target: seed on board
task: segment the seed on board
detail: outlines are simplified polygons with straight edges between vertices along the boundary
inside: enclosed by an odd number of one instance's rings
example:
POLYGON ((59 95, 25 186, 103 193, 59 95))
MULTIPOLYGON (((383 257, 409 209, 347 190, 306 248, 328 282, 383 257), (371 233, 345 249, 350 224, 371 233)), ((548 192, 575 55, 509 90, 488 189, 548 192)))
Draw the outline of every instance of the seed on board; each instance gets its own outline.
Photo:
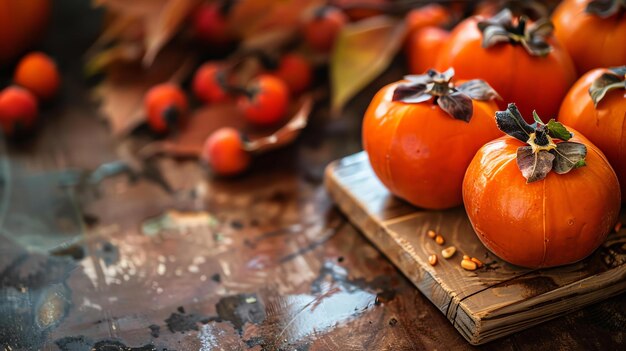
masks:
POLYGON ((437 256, 434 254, 430 254, 432 255, 429 255, 428 259, 429 263, 431 266, 435 266, 437 263, 437 256))
POLYGON ((456 250, 457 249, 453 246, 449 246, 441 251, 442 256, 446 259, 450 258, 451 257, 455 254, 456 250))
POLYGON ((442 245, 446 242, 445 241, 443 237, 444 236, 438 235, 437 235, 435 239, 435 242, 440 245, 442 245))
POLYGON ((614 228, 615 233, 616 232, 619 232, 621 230, 622 226, 622 222, 620 221, 621 222, 617 222, 614 228))
POLYGON ((433 240, 436 236, 436 235, 435 231, 431 230, 428 230, 427 234, 429 238, 433 238, 433 240))
POLYGON ((483 265, 482 261, 481 261, 478 259, 474 257, 473 258, 472 256, 471 261, 475 263, 478 268, 481 268, 483 265))
POLYGON ((473 271, 477 269, 477 267, 476 263, 470 260, 463 259, 461 263, 462 268, 466 270, 473 271))
POLYGON ((463 255, 463 260, 471 260, 470 256, 466 255, 463 255))

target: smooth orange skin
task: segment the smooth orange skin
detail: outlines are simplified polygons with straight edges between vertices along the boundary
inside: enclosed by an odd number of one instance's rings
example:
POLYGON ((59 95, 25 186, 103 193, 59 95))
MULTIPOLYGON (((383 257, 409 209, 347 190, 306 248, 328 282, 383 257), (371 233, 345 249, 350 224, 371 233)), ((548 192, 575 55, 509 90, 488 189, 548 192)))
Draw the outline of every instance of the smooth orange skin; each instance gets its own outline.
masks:
POLYGON ((217 130, 208 137, 204 145, 201 157, 211 168, 217 174, 225 176, 231 176, 236 175, 246 170, 250 163, 250 156, 243 148, 242 140, 238 131, 232 128, 225 127, 217 130))
POLYGON ((20 87, 10 86, 0 92, 0 124, 3 133, 10 136, 16 133, 16 126, 19 122, 23 128, 29 129, 33 127, 37 119, 38 113, 38 105, 35 96, 27 90, 20 87))
POLYGON ((446 8, 438 4, 430 4, 412 10, 407 14, 405 20, 408 32, 410 34, 414 33, 423 28, 433 26, 441 26, 451 22, 451 15, 446 8))
POLYGON ((144 98, 144 107, 147 114, 147 120, 148 124, 153 131, 157 133, 164 133, 168 131, 169 127, 165 118, 165 112, 168 108, 175 107, 178 112, 178 122, 182 123, 188 111, 188 103, 185 95, 178 85, 171 83, 162 83, 151 88, 146 94, 144 98))
POLYGON ((431 101, 415 104, 390 101, 398 82, 383 87, 374 97, 365 113, 362 135, 364 149, 367 151, 372 168, 380 180, 392 193, 416 206, 429 209, 444 209, 460 205, 462 201, 461 185, 466 168, 477 150, 485 143, 498 137, 501 133, 493 120, 497 106, 493 101, 485 102, 473 101, 474 113, 469 123, 452 118, 431 101))
POLYGON ((455 78, 460 79, 472 79, 476 78, 485 80, 499 93, 503 100, 498 102, 501 109, 505 109, 508 103, 514 102, 527 121, 532 122, 532 111, 536 110, 541 117, 547 119, 556 117, 561 101, 576 78, 575 69, 566 51, 560 47, 556 41, 552 41, 553 50, 545 57, 530 56, 521 45, 499 44, 490 48, 482 48, 482 34, 476 25, 480 17, 472 17, 463 21, 453 30, 449 39, 439 52, 439 58, 435 65, 438 70, 444 70, 452 66, 455 70, 455 78))
POLYGON ((195 96, 200 100, 206 103, 217 103, 229 100, 229 96, 218 83, 217 78, 217 74, 220 69, 219 65, 213 62, 207 62, 200 66, 195 73, 192 83, 192 90, 195 96))
POLYGON ((50 0, 0 0, 0 64, 5 63, 15 58, 37 40, 48 22, 50 10, 50 0))
POLYGON ((323 53, 327 53, 331 51, 334 45, 336 39, 341 29, 348 21, 347 16, 340 10, 336 8, 329 8, 323 12, 323 16, 315 16, 303 26, 302 31, 305 40, 312 49, 323 53))
POLYGON ((55 63, 50 57, 43 53, 39 52, 31 52, 21 59, 16 68, 14 75, 14 82, 19 85, 27 89, 43 100, 48 100, 55 96, 58 92, 61 80, 59 72, 55 63))
POLYGON ((238 102, 240 110, 242 110, 247 121, 258 126, 269 126, 274 125, 282 120, 286 115, 289 99, 289 90, 286 84, 280 79, 274 76, 265 74, 258 77, 252 82, 251 86, 255 93, 251 100, 248 96, 242 96, 238 102))
POLYGON ((279 66, 272 74, 283 80, 287 85, 290 91, 294 94, 298 94, 306 90, 310 85, 312 80, 313 74, 311 66, 307 60, 302 55, 294 53, 284 55, 280 60, 279 66))
POLYGON ((488 143, 478 151, 468 168, 463 183, 463 198, 467 214, 478 237, 487 248, 500 258, 515 265, 531 268, 553 267, 577 262, 592 253, 604 240, 618 219, 621 201, 617 177, 602 152, 578 132, 570 129, 575 135, 572 141, 581 142, 587 146, 586 166, 562 175, 550 172, 545 179, 527 184, 516 162, 517 148, 526 145, 508 135, 488 143))
POLYGON ((589 70, 596 68, 626 65, 626 15, 620 14, 604 19, 592 14, 586 14, 585 9, 590 0, 564 0, 553 13, 552 20, 555 26, 555 34, 559 41, 569 53, 573 60, 579 74, 583 74, 589 70))
POLYGON ((448 31, 437 27, 425 27, 409 35, 406 46, 407 60, 410 74, 422 74, 434 66, 439 54, 439 52, 449 38, 450 34, 448 31))
POLYGON ((590 96, 588 90, 593 81, 604 73, 606 69, 596 69, 589 72, 579 79, 570 90, 563 101, 558 117, 559 121, 574 128, 582 133, 604 153, 616 172, 621 185, 622 200, 626 200, 626 90, 622 89, 613 90, 607 93, 596 109, 590 96))

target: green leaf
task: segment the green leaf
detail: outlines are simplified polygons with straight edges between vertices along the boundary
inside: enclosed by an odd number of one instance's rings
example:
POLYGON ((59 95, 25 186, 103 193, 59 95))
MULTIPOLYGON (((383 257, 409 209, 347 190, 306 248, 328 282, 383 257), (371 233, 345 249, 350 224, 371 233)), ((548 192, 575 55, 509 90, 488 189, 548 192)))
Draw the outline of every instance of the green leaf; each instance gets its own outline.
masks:
POLYGON ((386 69, 400 48, 404 40, 405 28, 403 22, 387 16, 378 16, 348 24, 343 27, 337 39, 330 61, 330 75, 332 96, 331 101, 332 110, 336 113, 340 111, 346 103, 386 69))
POLYGON ((568 140, 572 137, 572 133, 567 130, 561 123, 556 121, 555 119, 551 119, 548 123, 547 125, 548 133, 551 137, 560 139, 564 141, 568 140))
POLYGON ((535 121, 539 124, 544 124, 542 120, 540 118, 536 112, 536 110, 533 110, 533 117, 535 121))
POLYGON ((553 168, 556 173, 561 174, 567 173, 573 169, 586 165, 585 160, 587 149, 585 145, 577 142, 563 142, 557 144, 557 148, 553 150, 555 157, 553 168))
POLYGON ((523 176, 527 179, 527 183, 531 183, 545 178, 552 168, 555 155, 547 151, 543 150, 534 153, 531 146, 525 146, 517 149, 517 164, 523 176))
POLYGON ((496 124, 501 131, 525 143, 528 141, 531 133, 535 132, 535 128, 526 123, 519 111, 514 103, 509 103, 506 111, 496 111, 496 124))

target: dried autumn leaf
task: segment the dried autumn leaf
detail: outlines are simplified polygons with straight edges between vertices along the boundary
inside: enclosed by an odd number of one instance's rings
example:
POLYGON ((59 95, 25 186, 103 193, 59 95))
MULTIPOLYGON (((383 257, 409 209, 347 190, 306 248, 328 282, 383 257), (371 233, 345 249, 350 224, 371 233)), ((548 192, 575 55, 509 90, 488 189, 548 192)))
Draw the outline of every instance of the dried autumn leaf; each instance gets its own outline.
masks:
POLYGON ((263 152, 278 148, 291 143, 295 140, 300 133, 300 131, 306 127, 313 104, 313 100, 312 96, 308 95, 301 99, 300 107, 290 121, 274 133, 268 136, 255 139, 244 144, 244 148, 248 151, 253 152, 263 152))
POLYGON ((377 16, 344 26, 338 37, 330 62, 331 88, 332 95, 331 106, 335 112, 339 112, 347 102, 387 68, 398 51, 404 39, 405 27, 402 22, 387 16, 377 16))
POLYGON ((111 22, 110 27, 105 28, 100 38, 95 41, 99 45, 104 45, 122 37, 129 24, 138 21, 143 25, 145 34, 143 38, 145 52, 143 60, 145 65, 150 65, 159 52, 176 33, 194 8, 199 4, 201 0, 135 0, 131 1, 123 0, 95 0, 93 5, 105 7, 116 17, 111 22))
POLYGON ((195 58, 189 55, 187 51, 179 48, 173 48, 162 51, 150 68, 144 68, 136 64, 118 64, 109 68, 105 79, 94 91, 95 98, 100 101, 99 109, 103 117, 109 122, 113 136, 118 137, 123 136, 145 120, 145 116, 143 112, 143 97, 146 91, 153 85, 167 81, 180 82, 190 73, 194 65, 195 58))
POLYGON ((299 27, 301 19, 304 15, 316 7, 324 4, 326 2, 319 0, 239 0, 233 7, 229 16, 229 26, 232 32, 237 34, 242 38, 247 39, 272 31, 279 30, 286 31, 295 30, 299 27))

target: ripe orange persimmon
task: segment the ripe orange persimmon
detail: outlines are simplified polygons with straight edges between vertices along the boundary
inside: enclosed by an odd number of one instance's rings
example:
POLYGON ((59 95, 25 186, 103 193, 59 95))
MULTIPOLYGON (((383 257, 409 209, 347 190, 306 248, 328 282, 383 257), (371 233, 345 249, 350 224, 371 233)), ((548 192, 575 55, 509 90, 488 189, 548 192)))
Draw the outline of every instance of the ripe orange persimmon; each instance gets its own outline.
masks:
POLYGON ((8 61, 14 58, 30 46, 41 34, 48 21, 50 10, 50 0, 0 0, 0 64, 8 61))
POLYGON ((477 150, 486 142, 494 139, 500 134, 492 119, 497 107, 494 101, 489 101, 498 95, 484 82, 472 81, 456 86, 456 94, 449 85, 451 77, 450 70, 443 74, 431 70, 426 75, 406 77, 410 80, 390 84, 380 90, 370 103, 363 121, 363 145, 368 154, 371 166, 378 177, 391 193, 417 206, 430 209, 442 209, 460 205, 462 200, 461 185, 465 170, 477 150), (470 84, 481 90, 481 94, 462 94, 470 84), (458 109, 452 108, 451 99, 465 107, 458 109), (427 84, 434 84, 433 89, 426 93, 427 84))
POLYGON ((604 153, 618 175, 622 190, 622 199, 626 201, 626 155, 624 151, 626 147, 626 84, 625 80, 626 66, 615 68, 616 74, 606 69, 596 69, 589 72, 579 79, 570 90, 563 101, 558 117, 559 121, 574 128, 582 133, 604 153), (595 105, 590 93, 590 88, 595 85, 598 89, 603 88, 598 85, 604 81, 603 75, 614 78, 606 80, 607 84, 615 83, 615 88, 607 92, 595 105))
POLYGON ((407 33, 411 34, 423 28, 433 26, 441 26, 451 22, 451 15, 448 9, 439 4, 430 4, 411 10, 406 16, 407 33))
POLYGON ((324 6, 316 10, 312 18, 303 25, 302 31, 305 40, 311 48, 323 53, 327 53, 331 51, 338 35, 342 27, 347 23, 348 19, 346 15, 338 8, 328 6, 324 6))
MULTIPOLYGON (((569 53, 580 75, 591 69, 596 68, 615 66, 626 64, 626 2, 605 8, 608 10, 602 11, 602 7, 594 7, 594 3, 600 3, 599 1, 583 0, 564 0, 551 16, 555 26, 555 34, 563 46, 569 53)), ((618 2, 621 0, 614 0, 610 2, 618 2)))
POLYGON ((35 96, 27 90, 20 87, 11 86, 0 91, 0 125, 3 133, 10 136, 32 128, 37 120, 38 110, 38 105, 35 96))
POLYGON ((406 51, 409 70, 410 74, 420 74, 424 72, 429 68, 434 66, 440 51, 450 36, 449 32, 438 27, 430 26, 418 30, 410 34, 406 43, 406 51))
POLYGON ((454 67, 459 79, 482 78, 493 87, 502 97, 501 109, 506 102, 515 102, 524 116, 529 119, 534 108, 540 115, 550 117, 556 116, 561 101, 576 78, 574 66, 566 51, 558 45, 557 41, 546 35, 551 29, 549 22, 526 23, 523 19, 515 21, 510 11, 505 10, 491 19, 485 21, 480 17, 472 17, 463 21, 453 30, 449 39, 439 52, 439 58, 435 66, 440 69, 454 67), (483 35, 483 31, 491 35, 483 35))
POLYGON ((199 67, 194 75, 192 82, 192 91, 197 98, 203 102, 208 103, 218 103, 227 101, 230 97, 229 95, 220 84, 218 75, 222 74, 226 75, 226 71, 222 69, 219 63, 210 61, 203 64, 199 67))
MULTIPOLYGON (((485 144, 477 153, 467 169, 463 183, 463 198, 467 214, 476 233, 485 246, 503 260, 516 265, 532 268, 552 267, 576 262, 591 254, 604 240, 617 221, 620 208, 620 195, 617 177, 602 152, 581 134, 572 130, 574 136, 568 135, 569 140, 559 142, 547 137, 552 146, 537 149, 539 154, 554 155, 548 160, 550 169, 543 168, 541 158, 534 164, 537 169, 542 169, 538 177, 533 178, 536 174, 523 173, 522 168, 529 172, 529 164, 524 165, 522 149, 527 149, 531 156, 534 148, 511 136, 505 136, 485 144), (562 170, 563 157, 557 164, 559 149, 562 144, 575 145, 584 149, 583 162, 569 163, 569 170, 562 170)), ((537 141, 535 134, 529 140, 537 141)))
POLYGON ((240 133, 236 129, 224 127, 217 130, 210 135, 207 139, 202 150, 201 157, 211 168, 217 174, 225 176, 230 176, 238 174, 247 169, 250 163, 250 155, 244 149, 240 133))
POLYGON ((24 56, 17 65, 14 75, 14 82, 19 85, 27 89, 41 99, 46 100, 52 98, 58 91, 61 79, 56 65, 52 59, 44 53, 38 52, 33 52, 24 56))
POLYGON ((186 116, 188 109, 188 103, 185 95, 178 85, 171 83, 163 83, 154 86, 147 91, 144 97, 144 108, 147 115, 147 120, 148 124, 153 131, 157 133, 164 133, 168 131, 174 126, 182 124, 186 116))

